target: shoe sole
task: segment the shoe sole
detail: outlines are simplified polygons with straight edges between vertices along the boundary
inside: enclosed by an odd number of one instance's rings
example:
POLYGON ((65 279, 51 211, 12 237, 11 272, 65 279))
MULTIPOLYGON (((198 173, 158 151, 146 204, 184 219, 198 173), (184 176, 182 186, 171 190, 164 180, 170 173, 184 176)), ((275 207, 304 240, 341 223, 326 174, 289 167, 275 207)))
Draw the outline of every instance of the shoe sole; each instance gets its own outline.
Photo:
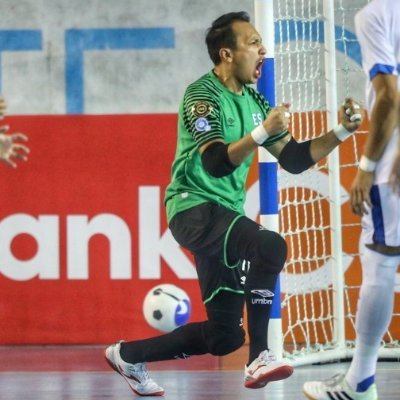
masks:
POLYGON ((111 368, 126 380, 130 388, 136 395, 145 397, 145 396, 149 397, 150 396, 164 396, 165 391, 161 391, 147 394, 144 394, 140 393, 133 388, 130 384, 128 380, 119 370, 108 358, 106 352, 104 352, 104 356, 106 361, 111 368))
POLYGON ((285 379, 291 376, 293 372, 293 367, 286 365, 284 365, 269 372, 259 376, 257 379, 246 381, 244 385, 247 388, 252 389, 256 389, 265 387, 269 382, 281 380, 285 379))

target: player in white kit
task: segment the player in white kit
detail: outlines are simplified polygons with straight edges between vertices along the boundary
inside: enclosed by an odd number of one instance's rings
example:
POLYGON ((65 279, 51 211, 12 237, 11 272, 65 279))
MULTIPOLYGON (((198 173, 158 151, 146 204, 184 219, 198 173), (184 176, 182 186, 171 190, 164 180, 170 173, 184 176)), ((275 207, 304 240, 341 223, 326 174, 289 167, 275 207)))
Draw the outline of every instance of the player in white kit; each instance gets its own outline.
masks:
POLYGON ((395 276, 400 260, 400 201, 398 161, 399 153, 398 142, 399 138, 400 70, 400 0, 373 0, 357 13, 355 18, 356 32, 361 48, 363 68, 367 76, 366 101, 370 119, 369 130, 365 147, 361 157, 358 171, 351 188, 350 199, 352 209, 355 214, 362 216, 361 257, 363 276, 356 317, 356 344, 353 358, 349 369, 346 374, 339 374, 326 381, 320 382, 306 382, 303 387, 304 394, 311 400, 330 400, 334 399, 375 400, 379 398, 374 380, 379 349, 382 338, 389 325, 393 311, 395 276))

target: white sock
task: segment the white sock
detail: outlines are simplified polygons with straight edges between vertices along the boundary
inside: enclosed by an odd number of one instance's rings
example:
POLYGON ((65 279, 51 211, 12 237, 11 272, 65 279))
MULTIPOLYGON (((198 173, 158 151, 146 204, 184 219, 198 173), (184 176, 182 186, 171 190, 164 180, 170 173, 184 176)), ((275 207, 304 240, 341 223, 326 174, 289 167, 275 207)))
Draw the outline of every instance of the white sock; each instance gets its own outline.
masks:
POLYGON ((348 372, 345 379, 354 390, 364 391, 368 389, 368 385, 373 384, 373 376, 375 375, 378 352, 382 338, 388 328, 392 315, 393 309, 395 276, 399 260, 399 257, 391 257, 383 255, 365 248, 361 257, 363 274, 363 279, 358 302, 356 318, 356 345, 354 355, 348 372), (372 377, 372 379, 363 382, 368 378, 372 377))
POLYGON ((368 378, 375 375, 376 369, 376 365, 378 356, 378 352, 380 345, 380 340, 376 346, 371 346, 364 344, 358 339, 356 345, 353 358, 349 369, 346 376, 346 380, 352 389, 356 391, 360 389, 359 384, 368 378))

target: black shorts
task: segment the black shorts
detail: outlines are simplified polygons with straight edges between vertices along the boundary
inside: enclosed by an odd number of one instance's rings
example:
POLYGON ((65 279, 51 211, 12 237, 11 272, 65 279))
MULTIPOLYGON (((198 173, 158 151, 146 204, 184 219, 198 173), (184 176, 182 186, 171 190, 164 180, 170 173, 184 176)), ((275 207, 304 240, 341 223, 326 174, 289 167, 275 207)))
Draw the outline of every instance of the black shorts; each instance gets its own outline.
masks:
POLYGON ((227 251, 227 243, 231 229, 237 220, 243 216, 238 213, 221 206, 214 203, 205 203, 181 212, 174 216, 170 222, 169 227, 174 237, 179 244, 190 251, 194 255, 202 296, 203 302, 206 303, 212 299, 219 291, 226 290, 240 294, 244 294, 244 278, 246 271, 246 263, 242 260, 231 260, 227 251))

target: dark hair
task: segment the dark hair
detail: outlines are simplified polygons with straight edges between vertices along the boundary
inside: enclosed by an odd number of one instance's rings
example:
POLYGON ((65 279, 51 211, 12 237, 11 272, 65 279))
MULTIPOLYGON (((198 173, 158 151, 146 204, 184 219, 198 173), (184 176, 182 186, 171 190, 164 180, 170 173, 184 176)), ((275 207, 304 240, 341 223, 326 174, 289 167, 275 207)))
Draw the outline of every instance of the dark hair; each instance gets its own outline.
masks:
POLYGON ((236 38, 232 30, 232 23, 235 21, 239 21, 250 22, 250 18, 247 12, 242 11, 240 12, 232 12, 223 15, 214 21, 211 26, 206 32, 206 37, 205 39, 209 55, 215 65, 219 64, 221 61, 219 54, 219 50, 224 47, 234 49, 236 46, 236 38))

